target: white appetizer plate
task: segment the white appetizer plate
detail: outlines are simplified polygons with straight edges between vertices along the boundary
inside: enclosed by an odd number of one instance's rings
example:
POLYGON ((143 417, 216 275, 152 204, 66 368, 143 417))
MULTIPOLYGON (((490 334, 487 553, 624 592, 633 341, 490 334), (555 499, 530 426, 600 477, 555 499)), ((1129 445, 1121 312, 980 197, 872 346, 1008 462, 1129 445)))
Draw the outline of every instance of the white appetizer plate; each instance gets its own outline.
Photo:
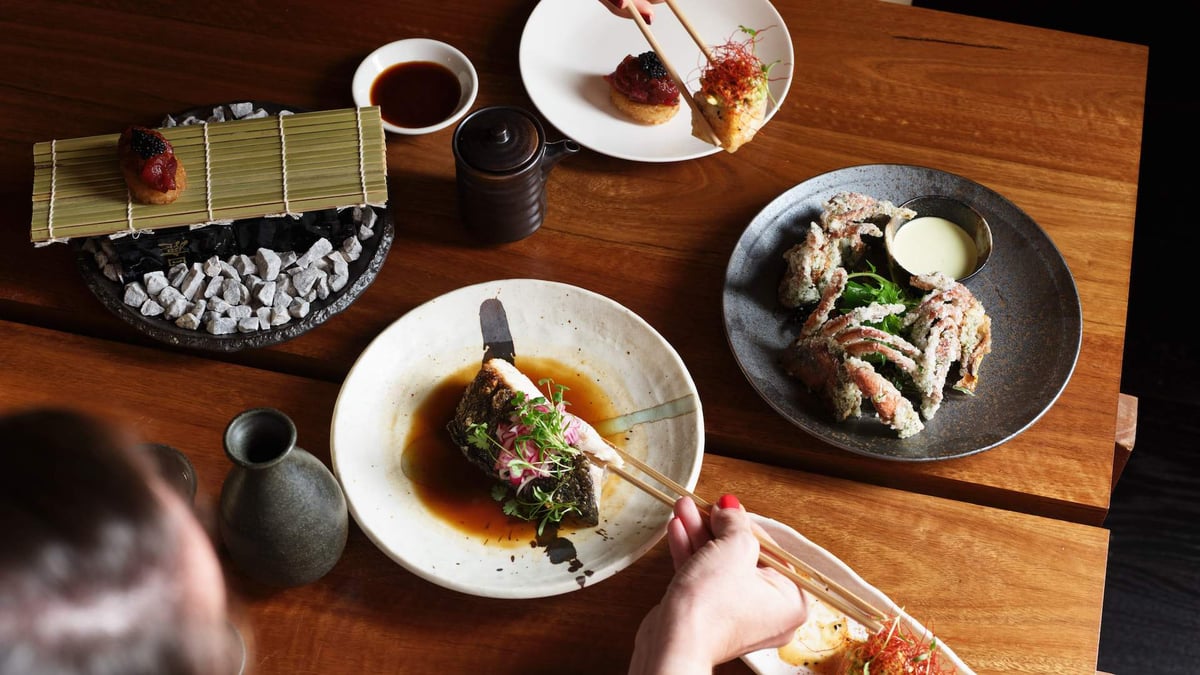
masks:
MULTIPOLYGON (((540 113, 562 133, 591 150, 617 158, 648 162, 666 162, 692 159, 721 152, 720 148, 691 136, 690 107, 682 100, 676 117, 661 125, 645 126, 625 118, 609 100, 609 87, 603 76, 612 73, 625 56, 651 50, 649 45, 633 20, 614 16, 596 1, 542 0, 532 12, 523 31, 519 53, 519 67, 525 87, 540 113)), ((754 52, 766 64, 774 63, 769 78, 768 122, 782 104, 791 85, 794 59, 790 34, 781 16, 768 0, 696 0, 686 3, 687 16, 699 34, 711 46, 745 38, 738 25, 762 31, 754 52)), ((696 91, 703 58, 699 48, 665 4, 659 4, 651 28, 666 57, 692 91, 696 91)))
MULTIPOLYGON (((824 577, 853 593, 873 606, 900 618, 913 636, 929 636, 929 631, 909 615, 882 592, 865 581, 852 569, 834 555, 797 532, 793 528, 772 519, 753 514, 753 518, 781 547, 809 564, 824 577)), ((800 665, 794 665, 781 658, 779 649, 769 648, 745 655, 741 659, 760 675, 816 675, 816 671, 800 665)), ((949 646, 939 640, 941 664, 953 666, 957 675, 974 675, 974 671, 959 658, 949 646)), ((866 631, 855 623, 851 632, 866 631)), ((825 611, 823 607, 815 608, 816 612, 825 611)), ((814 612, 814 607, 810 604, 810 614, 814 612)), ((820 601, 810 598, 810 603, 820 601)))

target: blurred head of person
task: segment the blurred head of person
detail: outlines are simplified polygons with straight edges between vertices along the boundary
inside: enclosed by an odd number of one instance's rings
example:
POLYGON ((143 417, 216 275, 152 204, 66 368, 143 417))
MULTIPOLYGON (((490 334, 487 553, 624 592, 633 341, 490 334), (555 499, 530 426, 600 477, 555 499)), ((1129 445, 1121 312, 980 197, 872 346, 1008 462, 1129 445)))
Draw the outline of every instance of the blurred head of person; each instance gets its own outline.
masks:
POLYGON ((222 675, 231 645, 223 578, 212 545, 189 505, 159 477, 149 456, 126 434, 94 418, 70 410, 42 409, 10 413, 0 420, 0 674, 123 675, 222 675))

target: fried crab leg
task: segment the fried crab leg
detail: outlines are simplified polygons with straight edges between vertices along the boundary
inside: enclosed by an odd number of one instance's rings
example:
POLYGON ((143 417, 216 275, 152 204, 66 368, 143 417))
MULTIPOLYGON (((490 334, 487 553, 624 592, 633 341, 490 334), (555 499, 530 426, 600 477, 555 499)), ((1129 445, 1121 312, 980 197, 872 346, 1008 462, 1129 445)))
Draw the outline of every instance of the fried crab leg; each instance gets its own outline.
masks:
POLYGON ((833 271, 838 268, 853 266, 861 259, 866 249, 865 236, 883 236, 877 221, 896 219, 912 219, 916 214, 913 210, 898 207, 886 200, 878 200, 862 193, 841 192, 827 200, 817 223, 810 223, 805 239, 784 253, 787 269, 778 289, 779 300, 785 307, 794 308, 818 302, 832 278, 833 271))
POLYGON ((862 398, 866 396, 883 422, 899 432, 902 438, 918 433, 924 427, 912 405, 894 385, 859 357, 878 353, 915 378, 921 366, 913 359, 922 352, 903 338, 863 324, 873 322, 904 311, 904 305, 874 303, 833 318, 828 318, 846 286, 848 275, 845 269, 839 267, 834 270, 817 306, 807 319, 798 338, 784 354, 784 369, 790 375, 796 377, 830 404, 838 421, 860 415, 862 398))
POLYGON ((959 380, 954 384, 955 388, 970 394, 974 393, 982 360, 991 350, 990 320, 982 305, 964 285, 943 274, 937 273, 914 277, 911 282, 915 287, 929 291, 922 299, 918 307, 909 314, 906 322, 912 342, 921 349, 920 361, 922 377, 914 380, 921 391, 921 412, 925 419, 930 419, 940 406, 951 366, 956 360, 959 364, 959 380))

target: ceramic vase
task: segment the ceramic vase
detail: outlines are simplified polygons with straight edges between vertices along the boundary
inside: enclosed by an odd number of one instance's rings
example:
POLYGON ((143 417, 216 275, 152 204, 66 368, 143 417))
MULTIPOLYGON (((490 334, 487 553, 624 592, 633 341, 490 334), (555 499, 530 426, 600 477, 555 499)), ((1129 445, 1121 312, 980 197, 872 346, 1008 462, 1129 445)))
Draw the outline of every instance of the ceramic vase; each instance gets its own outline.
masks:
POLYGON ((263 583, 276 586, 299 586, 319 579, 335 565, 344 550, 348 532, 348 512, 343 492, 333 475, 319 459, 296 445, 297 436, 295 424, 284 412, 271 408, 253 408, 238 414, 227 426, 224 436, 224 451, 233 464, 223 484, 219 502, 219 532, 232 561, 244 575, 263 583))

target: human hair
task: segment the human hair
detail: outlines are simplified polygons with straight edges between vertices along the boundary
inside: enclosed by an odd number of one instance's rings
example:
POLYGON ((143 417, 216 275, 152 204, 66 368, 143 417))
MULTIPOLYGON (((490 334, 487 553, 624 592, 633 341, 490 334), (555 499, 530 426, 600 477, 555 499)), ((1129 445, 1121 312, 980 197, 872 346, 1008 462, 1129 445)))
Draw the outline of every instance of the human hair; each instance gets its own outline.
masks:
POLYGON ((183 552, 181 520, 192 517, 181 509, 171 512, 165 500, 173 497, 154 485, 154 470, 148 459, 111 427, 90 416, 63 409, 39 409, 0 416, 0 537, 0 675, 70 674, 75 675, 213 675, 224 635, 213 622, 190 610, 186 576, 179 573, 183 552))

